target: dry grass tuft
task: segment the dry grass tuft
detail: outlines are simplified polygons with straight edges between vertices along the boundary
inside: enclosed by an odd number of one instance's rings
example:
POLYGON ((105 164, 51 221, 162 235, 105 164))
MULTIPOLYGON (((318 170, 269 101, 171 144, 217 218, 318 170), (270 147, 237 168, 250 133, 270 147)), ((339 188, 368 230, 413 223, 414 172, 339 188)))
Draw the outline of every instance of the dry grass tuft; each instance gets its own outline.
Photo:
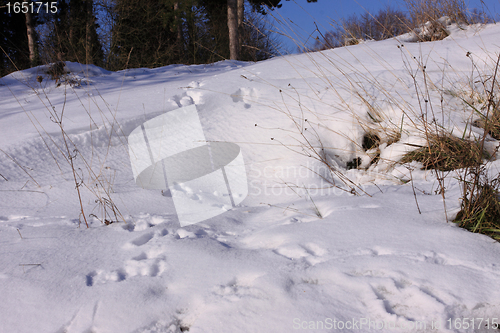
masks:
POLYGON ((486 133, 496 140, 500 140, 500 103, 493 103, 496 105, 490 111, 491 115, 487 118, 481 114, 481 118, 473 122, 473 126, 484 129, 486 133))
POLYGON ((481 150, 478 143, 456 137, 450 134, 433 135, 429 134, 429 146, 419 148, 406 154, 400 162, 404 164, 413 161, 421 162, 423 165, 423 169, 435 169, 441 171, 449 171, 464 168, 477 166, 481 165, 483 158, 487 157, 481 150))
POLYGON ((441 40, 449 36, 449 31, 448 33, 447 27, 451 22, 446 19, 440 20, 429 21, 424 25, 417 29, 415 29, 415 33, 418 41, 423 42, 436 41, 441 40))
POLYGON ((452 22, 465 24, 469 23, 467 15, 467 6, 464 0, 405 0, 405 1, 413 27, 420 27, 429 22, 435 22, 444 16, 449 17, 452 22))
MULTIPOLYGON (((481 233, 489 236, 500 242, 500 203, 499 199, 500 175, 497 174, 496 177, 489 177, 488 168, 484 165, 467 167, 464 172, 460 177, 462 185, 462 196, 461 209, 454 220, 459 226, 475 233, 481 233)), ((498 72, 500 64, 500 54, 493 69, 494 74, 487 79, 481 81, 485 93, 485 105, 480 109, 485 112, 480 112, 472 103, 467 103, 482 118, 475 124, 484 128, 484 133, 479 141, 481 147, 484 147, 485 138, 488 134, 498 139, 500 132, 500 115, 498 95, 498 72), (491 82, 490 86, 486 83, 491 82)))
POLYGON ((489 180, 484 177, 477 179, 475 174, 471 173, 473 177, 473 181, 462 179, 464 196, 461 205, 461 209, 454 220, 459 226, 472 232, 477 233, 481 233, 489 236, 500 242, 500 204, 499 197, 500 177, 497 176, 494 180, 489 180))

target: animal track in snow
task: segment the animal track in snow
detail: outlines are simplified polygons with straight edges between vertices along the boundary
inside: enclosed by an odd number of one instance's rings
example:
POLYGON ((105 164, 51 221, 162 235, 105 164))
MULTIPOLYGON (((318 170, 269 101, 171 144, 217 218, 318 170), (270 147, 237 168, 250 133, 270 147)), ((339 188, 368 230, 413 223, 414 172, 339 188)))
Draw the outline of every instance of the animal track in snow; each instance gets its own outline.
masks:
POLYGON ((228 300, 233 302, 238 301, 244 298, 268 299, 266 292, 260 289, 253 286, 253 282, 261 275, 255 274, 251 274, 244 276, 236 277, 227 283, 222 285, 217 286, 213 288, 213 293, 218 296, 222 297, 223 299, 228 300))
POLYGON ((168 266, 165 256, 159 255, 153 251, 143 252, 126 261, 125 262, 122 268, 116 269, 111 271, 101 270, 96 270, 91 272, 86 275, 86 285, 90 287, 99 284, 110 282, 118 282, 138 276, 147 276, 154 277, 162 274, 168 266))
POLYGON ((109 271, 100 270, 96 270, 91 272, 86 275, 86 285, 90 287, 99 284, 105 283, 109 281, 118 282, 122 281, 126 279, 126 274, 122 268, 117 270, 109 271))
POLYGON ((132 244, 136 246, 141 246, 145 244, 151 240, 154 236, 154 233, 152 232, 148 232, 138 237, 130 242, 130 244, 132 244))
POLYGON ((259 96, 258 91, 254 88, 240 88, 235 92, 231 95, 233 102, 237 103, 238 102, 243 102, 246 109, 250 108, 251 106, 250 102, 257 100, 259 96))
MULTIPOLYGON (((444 323, 447 318, 468 318, 497 315, 491 314, 492 308, 489 304, 480 310, 482 304, 464 304, 462 298, 456 294, 456 290, 448 288, 445 284, 440 286, 432 283, 427 276, 409 276, 402 270, 389 269, 384 264, 380 265, 376 264, 364 269, 358 268, 346 274, 364 285, 368 287, 371 292, 364 292, 362 302, 370 308, 371 316, 407 324, 418 321, 424 322, 429 326, 432 321, 440 320, 444 323)), ((409 265, 422 265, 422 267, 443 266, 456 266, 453 271, 471 272, 470 265, 442 254, 433 251, 413 252, 395 252, 389 248, 377 246, 372 249, 361 249, 350 255, 345 256, 346 261, 356 261, 351 257, 356 256, 372 257, 372 262, 391 260, 391 256, 404 257, 409 265)), ((483 332, 480 330, 460 330, 460 332, 483 332)))
MULTIPOLYGON (((170 222, 173 220, 172 216, 166 215, 168 216, 160 216, 154 215, 144 214, 139 216, 139 217, 135 219, 134 223, 128 223, 122 226, 122 228, 130 232, 135 231, 133 232, 143 231, 155 226, 166 223, 170 222)), ((163 229, 163 233, 162 236, 166 235, 169 231, 167 229, 163 229)))
POLYGON ((187 87, 183 89, 187 90, 184 93, 176 95, 169 99, 173 106, 182 107, 194 104, 198 105, 204 103, 204 98, 203 100, 204 92, 196 89, 203 86, 204 84, 196 81, 192 81, 187 87))
POLYGON ((169 101, 175 106, 179 107, 179 108, 190 105, 195 104, 195 103, 192 97, 188 95, 186 94, 188 93, 182 93, 184 94, 176 95, 171 99, 169 101))
MULTIPOLYGON (((93 286, 97 284, 110 282, 118 282, 138 276, 145 276, 154 277, 162 274, 167 269, 168 265, 166 258, 163 252, 163 247, 158 243, 152 240, 166 236, 170 232, 165 228, 157 228, 157 230, 150 230, 142 232, 142 234, 128 242, 121 248, 126 251, 133 251, 134 253, 130 258, 124 262, 122 267, 110 271, 99 269, 91 272, 87 274, 85 279, 87 287, 93 286)), ((154 217, 146 220, 158 224, 165 220, 164 219, 154 217)), ((134 231, 134 228, 128 227, 124 230, 134 231)), ((148 228, 151 226, 148 222, 148 228)))
POLYGON ((289 259, 294 260, 302 259, 308 264, 313 266, 327 260, 326 255, 328 251, 319 245, 313 242, 307 242, 303 243, 290 240, 288 236, 284 234, 255 234, 243 239, 242 242, 247 248, 254 249, 262 249, 262 248, 271 250, 275 253, 289 259))
POLYGON ((126 244, 125 249, 145 249, 138 254, 134 255, 131 259, 126 261, 123 269, 125 272, 127 277, 142 276, 156 276, 161 274, 167 267, 166 257, 162 252, 162 247, 157 244, 148 244, 156 237, 163 237, 169 233, 166 229, 157 230, 157 232, 149 231, 131 241, 130 243, 126 244))
POLYGON ((326 260, 323 256, 328 252, 326 250, 314 243, 307 243, 302 245, 298 244, 289 244, 277 247, 275 252, 285 257, 293 260, 302 258, 308 263, 313 266, 326 260))
POLYGON ((409 321, 428 321, 429 313, 443 313, 446 309, 445 303, 433 292, 432 288, 424 285, 419 285, 415 282, 404 279, 388 278, 377 278, 378 283, 373 283, 371 287, 375 297, 377 306, 374 303, 374 308, 378 308, 378 312, 401 317, 409 321), (415 306, 418 304, 425 304, 424 307, 415 306))
POLYGON ((165 259, 165 256, 159 253, 155 253, 156 251, 152 250, 147 253, 143 252, 129 260, 125 262, 124 270, 125 270, 127 277, 142 276, 149 276, 153 277, 161 274, 168 266, 165 259))

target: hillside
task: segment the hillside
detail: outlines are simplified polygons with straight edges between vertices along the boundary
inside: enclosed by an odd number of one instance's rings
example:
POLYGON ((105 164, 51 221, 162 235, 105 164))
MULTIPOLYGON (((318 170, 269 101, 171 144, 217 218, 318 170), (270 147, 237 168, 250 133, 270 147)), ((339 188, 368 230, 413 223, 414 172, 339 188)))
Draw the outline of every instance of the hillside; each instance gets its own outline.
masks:
MULTIPOLYGON (((457 135, 477 136, 482 129, 468 126, 475 113, 459 97, 480 95, 479 78, 492 76, 499 51, 499 25, 456 29, 443 41, 413 44, 406 36, 313 53, 280 57, 256 63, 222 61, 211 65, 180 65, 109 72, 94 66, 66 62, 66 74, 55 82, 44 65, 0 78, 0 332, 287 332, 304 330, 348 332, 359 331, 444 332, 490 332, 485 323, 500 322, 500 244, 488 237, 463 230, 451 221, 460 208, 461 187, 455 171, 444 174, 446 214, 435 173, 414 162, 404 165, 396 164, 405 153, 425 144, 422 118, 457 135), (171 193, 180 189, 204 205, 224 197, 217 191, 202 194, 172 183, 173 190, 145 189, 136 184, 131 162, 130 134, 163 114, 195 104, 205 141, 213 143, 232 142, 241 149, 249 192, 237 206, 212 204, 220 213, 206 220, 181 227, 171 193), (379 142, 375 149, 362 149, 365 135, 377 134, 379 142), (79 190, 89 229, 84 223, 76 186, 79 190)), ((500 162, 494 160, 487 165, 492 175, 497 175, 500 162)), ((492 153, 499 142, 490 140, 486 146, 492 153)), ((187 171, 197 166, 186 163, 180 166, 187 171)), ((190 128, 176 134, 181 138, 190 128)))

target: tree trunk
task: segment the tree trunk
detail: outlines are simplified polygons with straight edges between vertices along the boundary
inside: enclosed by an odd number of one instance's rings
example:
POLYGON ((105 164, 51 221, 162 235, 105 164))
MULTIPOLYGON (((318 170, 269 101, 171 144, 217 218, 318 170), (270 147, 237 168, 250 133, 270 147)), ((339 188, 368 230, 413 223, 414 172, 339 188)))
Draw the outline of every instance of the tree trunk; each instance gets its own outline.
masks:
POLYGON ((237 0, 237 4, 238 24, 238 32, 239 36, 238 41, 239 39, 238 49, 238 53, 241 58, 241 54, 243 42, 243 30, 244 10, 244 0, 237 0))
POLYGON ((238 19, 237 0, 227 0, 228 14, 228 23, 227 21, 229 32, 229 36, 230 60, 239 60, 239 48, 238 25, 238 19))
POLYGON ((178 13, 179 9, 179 2, 175 2, 174 5, 174 11, 176 14, 174 20, 175 18, 175 23, 177 28, 176 30, 177 34, 176 38, 178 43, 183 44, 183 39, 182 22, 180 18, 177 13, 178 13))
POLYGON ((86 57, 86 64, 93 64, 92 47, 91 28, 92 23, 93 25, 93 18, 92 20, 93 12, 93 5, 92 0, 86 0, 86 41, 85 45, 86 57))
POLYGON ((174 4, 173 8, 175 13, 175 17, 174 17, 176 28, 176 41, 179 55, 178 53, 177 57, 182 58, 183 57, 184 47, 183 29, 182 25, 182 21, 180 16, 179 7, 179 3, 177 0, 174 4))
POLYGON ((26 21, 27 33, 29 52, 30 65, 33 67, 35 64, 36 59, 35 38, 35 31, 33 27, 32 17, 30 12, 29 10, 25 13, 26 21))
POLYGON ((197 35, 197 28, 196 24, 195 15, 192 7, 189 7, 186 12, 186 23, 188 39, 188 44, 186 45, 188 52, 188 61, 191 61, 193 63, 197 63, 198 44, 197 43, 198 40, 197 35))
POLYGON ((244 0, 237 0, 237 6, 238 24, 238 28, 241 30, 244 17, 244 0))

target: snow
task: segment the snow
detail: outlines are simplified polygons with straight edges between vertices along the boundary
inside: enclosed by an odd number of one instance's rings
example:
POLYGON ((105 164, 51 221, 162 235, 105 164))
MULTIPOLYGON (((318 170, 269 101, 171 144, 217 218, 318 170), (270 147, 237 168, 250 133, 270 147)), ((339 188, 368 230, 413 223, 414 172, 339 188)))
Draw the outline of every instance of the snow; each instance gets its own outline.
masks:
MULTIPOLYGON (((225 61, 209 65, 175 65, 152 69, 143 68, 111 72, 92 66, 66 62, 69 79, 58 86, 49 77, 44 66, 18 72, 0 79, 0 321, 0 332, 277 332, 314 331, 489 332, 484 323, 500 320, 500 244, 483 235, 470 233, 447 221, 436 177, 432 172, 419 170, 419 164, 395 165, 404 153, 424 143, 418 92, 425 92, 419 65, 425 64, 430 88, 427 96, 434 104, 434 118, 455 133, 463 133, 471 113, 455 95, 470 90, 472 76, 491 75, 494 61, 499 51, 497 24, 454 31, 442 42, 414 43, 393 39, 314 53, 280 57, 257 63, 225 61), (169 111, 195 104, 207 142, 231 142, 240 146, 248 178, 248 197, 239 205, 213 218, 181 228, 170 192, 143 189, 135 184, 129 155, 128 136, 146 122, 169 111), (76 170, 88 187, 79 186, 90 229, 79 223, 80 207, 61 132, 53 117, 63 115, 63 128, 77 149, 76 170), (357 195, 329 186, 327 168, 308 154, 307 141, 316 149, 324 148, 329 161, 356 184, 357 195), (105 197, 106 190, 126 220, 105 225, 96 199, 105 197), (371 153, 361 150, 362 137, 367 130, 381 135, 380 163, 369 166, 371 153), (359 156, 367 170, 344 170, 348 162, 359 156), (390 134, 400 131, 399 142, 390 142, 390 134), (478 68, 472 72, 471 57, 478 68)), ((445 179, 448 220, 458 211, 461 193, 454 171, 445 179)), ((487 168, 497 174, 500 162, 494 161, 487 168)))

